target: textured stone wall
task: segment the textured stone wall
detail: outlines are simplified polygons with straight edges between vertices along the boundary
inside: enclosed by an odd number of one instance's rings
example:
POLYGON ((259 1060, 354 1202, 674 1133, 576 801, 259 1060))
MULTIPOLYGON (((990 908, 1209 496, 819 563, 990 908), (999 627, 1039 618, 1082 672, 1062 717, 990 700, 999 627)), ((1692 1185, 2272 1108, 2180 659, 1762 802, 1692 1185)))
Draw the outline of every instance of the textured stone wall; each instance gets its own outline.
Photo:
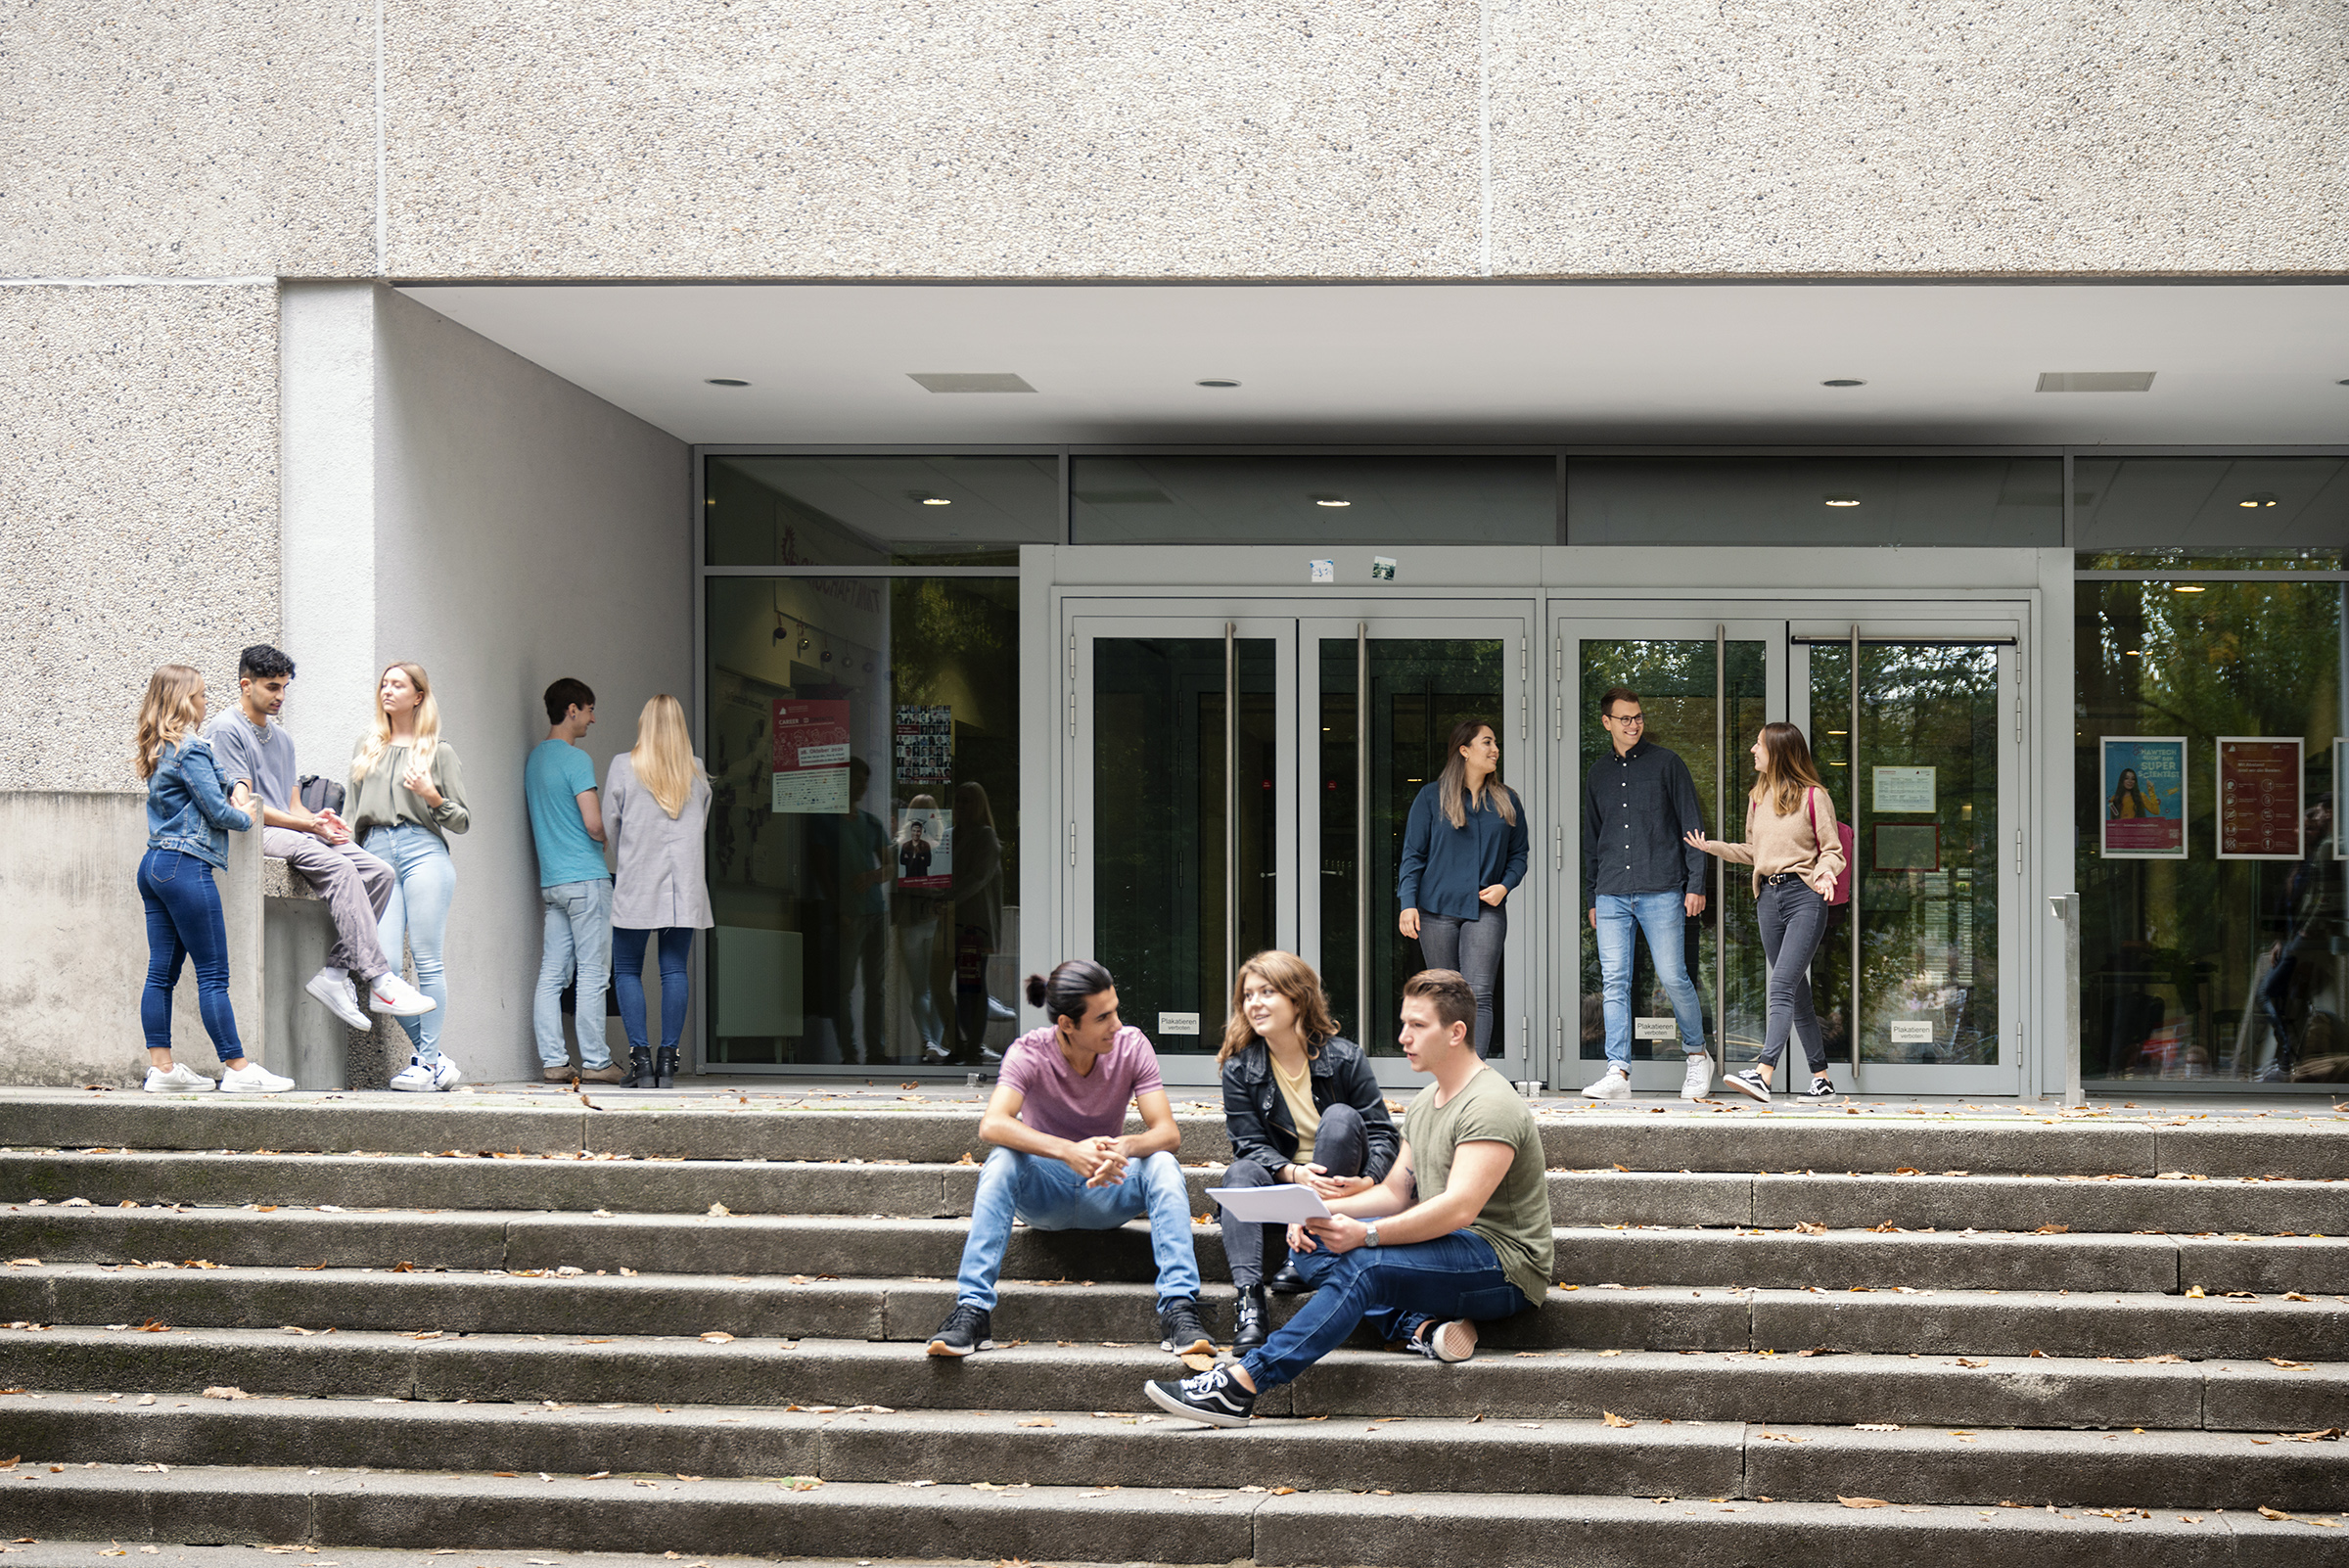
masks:
POLYGON ((241 287, 0 287, 0 790, 141 791, 129 760, 138 703, 155 665, 187 661, 205 672, 215 710, 234 699, 236 650, 275 636, 279 625, 276 288, 266 284, 241 287))

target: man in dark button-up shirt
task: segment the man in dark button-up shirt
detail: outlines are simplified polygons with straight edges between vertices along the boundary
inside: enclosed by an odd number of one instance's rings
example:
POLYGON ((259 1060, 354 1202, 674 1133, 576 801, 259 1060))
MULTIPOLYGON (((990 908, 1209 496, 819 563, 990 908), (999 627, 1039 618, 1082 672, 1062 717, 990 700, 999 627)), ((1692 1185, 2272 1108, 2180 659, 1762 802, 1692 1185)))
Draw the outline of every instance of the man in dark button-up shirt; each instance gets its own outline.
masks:
POLYGON ((1686 1063, 1681 1098, 1701 1099, 1711 1087, 1711 1061, 1706 1045, 1700 1000, 1685 969, 1684 921, 1702 914, 1709 867, 1707 854, 1683 843, 1683 834, 1703 828, 1697 792, 1687 766, 1676 753, 1646 740, 1641 699, 1627 688, 1615 687, 1602 696, 1598 712, 1612 741, 1612 751, 1591 765, 1586 780, 1582 841, 1583 894, 1599 945, 1608 1070, 1583 1093, 1599 1100, 1629 1099, 1633 1034, 1631 986, 1635 927, 1644 932, 1654 969, 1671 1002, 1686 1063))

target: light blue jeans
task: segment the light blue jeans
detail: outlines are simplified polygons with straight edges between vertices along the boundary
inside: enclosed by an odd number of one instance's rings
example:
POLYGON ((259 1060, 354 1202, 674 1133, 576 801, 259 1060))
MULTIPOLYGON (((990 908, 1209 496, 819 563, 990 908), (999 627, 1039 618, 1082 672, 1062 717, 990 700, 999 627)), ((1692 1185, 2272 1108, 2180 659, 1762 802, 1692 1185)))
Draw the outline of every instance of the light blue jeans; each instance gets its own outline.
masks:
POLYGON ((541 887, 540 896, 544 911, 541 966, 532 1003, 532 1023, 536 1046, 544 1067, 564 1067, 569 1061, 562 1025, 561 992, 576 977, 575 1014, 582 1069, 606 1068, 612 1062, 605 1028, 605 998, 611 973, 613 881, 604 878, 541 887))
POLYGON ((1627 896, 1598 895, 1596 932, 1601 973, 1606 1056, 1612 1065, 1630 1068, 1633 1046, 1631 983, 1635 952, 1635 925, 1645 934, 1653 967, 1674 1010, 1683 1053, 1693 1055, 1706 1050, 1702 1005, 1696 989, 1686 973, 1684 951, 1685 905, 1682 893, 1677 891, 1627 896))
POLYGON ((448 912, 456 881, 447 845, 434 832, 412 823, 370 828, 362 847, 393 867, 394 885, 378 922, 379 945, 396 972, 404 945, 413 954, 416 988, 438 1005, 430 1013, 399 1019, 418 1061, 429 1064, 439 1058, 441 1031, 448 1011, 443 956, 448 912))
POLYGON ((1058 1160, 996 1147, 981 1172, 957 1279, 957 1301, 991 1311, 997 1300, 996 1283, 1015 1217, 1037 1229, 1111 1229, 1144 1214, 1149 1218, 1160 1306, 1197 1297, 1201 1284, 1191 1238, 1191 1216, 1186 1185, 1179 1166, 1172 1153, 1162 1152, 1128 1163, 1125 1179, 1115 1186, 1087 1187, 1070 1167, 1058 1160))

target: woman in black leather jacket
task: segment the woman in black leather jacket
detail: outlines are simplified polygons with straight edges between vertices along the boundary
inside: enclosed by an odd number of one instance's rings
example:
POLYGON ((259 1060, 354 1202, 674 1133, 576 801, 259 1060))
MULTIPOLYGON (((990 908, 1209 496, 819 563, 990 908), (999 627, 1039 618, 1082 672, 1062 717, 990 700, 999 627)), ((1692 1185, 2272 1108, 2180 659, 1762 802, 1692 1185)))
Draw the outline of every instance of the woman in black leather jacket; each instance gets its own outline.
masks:
MULTIPOLYGON (((1249 958, 1236 977, 1229 1019, 1220 1054, 1226 1129, 1234 1156, 1223 1182, 1227 1187, 1307 1184, 1326 1200, 1365 1190, 1385 1177, 1400 1150, 1400 1136, 1361 1047, 1337 1036, 1318 975, 1298 955, 1271 949, 1249 958)), ((1308 1288, 1288 1265, 1284 1231, 1276 1226, 1240 1222, 1224 1215, 1221 1223, 1225 1254, 1238 1298, 1234 1352, 1242 1352, 1267 1340, 1265 1267, 1267 1245, 1281 1255, 1270 1289, 1292 1295, 1308 1288)))

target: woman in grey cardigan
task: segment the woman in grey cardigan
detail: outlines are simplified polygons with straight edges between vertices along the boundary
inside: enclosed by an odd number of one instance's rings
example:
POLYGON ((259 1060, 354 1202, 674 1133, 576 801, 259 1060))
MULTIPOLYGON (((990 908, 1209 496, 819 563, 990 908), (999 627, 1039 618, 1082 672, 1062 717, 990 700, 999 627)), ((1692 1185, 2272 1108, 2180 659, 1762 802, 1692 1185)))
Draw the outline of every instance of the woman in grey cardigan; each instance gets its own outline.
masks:
POLYGON ((671 695, 651 698, 642 711, 635 748, 612 761, 601 803, 606 832, 618 854, 612 915, 614 983, 632 1056, 625 1086, 672 1086, 689 992, 687 963, 695 931, 714 925, 704 874, 704 835, 712 790, 699 759, 693 756, 681 707, 671 695), (657 939, 661 978, 662 1015, 658 1058, 648 1041, 648 1017, 642 978, 646 949, 657 939))

